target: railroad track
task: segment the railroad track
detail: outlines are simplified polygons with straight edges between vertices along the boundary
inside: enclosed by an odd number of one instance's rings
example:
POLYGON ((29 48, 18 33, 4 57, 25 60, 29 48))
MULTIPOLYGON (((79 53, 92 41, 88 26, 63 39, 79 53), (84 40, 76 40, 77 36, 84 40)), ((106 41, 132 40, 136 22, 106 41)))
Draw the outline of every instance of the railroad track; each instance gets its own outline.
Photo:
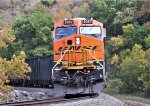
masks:
POLYGON ((88 95, 87 95, 83 97, 75 97, 77 98, 69 97, 68 95, 65 97, 61 97, 48 99, 40 100, 27 101, 23 102, 12 103, 0 104, 0 106, 36 106, 40 105, 38 106, 49 104, 56 104, 66 102, 70 102, 79 100, 83 100, 91 98, 96 97, 99 95, 97 94, 90 95, 92 94, 88 95))
POLYGON ((137 102, 128 100, 123 100, 123 101, 125 104, 125 106, 149 106, 142 103, 137 102))

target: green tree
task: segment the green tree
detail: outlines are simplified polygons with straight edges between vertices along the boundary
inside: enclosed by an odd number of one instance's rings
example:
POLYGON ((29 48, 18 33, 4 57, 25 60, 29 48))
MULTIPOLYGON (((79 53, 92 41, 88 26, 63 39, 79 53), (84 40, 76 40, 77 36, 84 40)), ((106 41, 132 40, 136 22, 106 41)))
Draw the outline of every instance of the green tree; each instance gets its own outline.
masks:
POLYGON ((148 62, 147 67, 147 68, 144 73, 142 73, 141 79, 143 83, 144 87, 143 89, 145 93, 145 96, 150 97, 150 47, 147 51, 146 49, 146 56, 145 57, 148 62))
POLYGON ((148 77, 150 74, 147 72, 150 72, 150 67, 149 69, 150 63, 150 62, 146 60, 146 53, 143 49, 142 51, 142 46, 136 44, 133 48, 131 52, 131 55, 130 56, 125 58, 120 65, 120 73, 119 75, 123 82, 125 83, 124 88, 125 91, 123 92, 130 93, 134 93, 138 91, 142 91, 144 89, 142 88, 147 89, 147 83, 149 83, 149 79, 148 77))
POLYGON ((117 64, 119 62, 119 58, 118 55, 114 54, 112 58, 111 64, 117 64))
POLYGON ((114 35, 117 36, 117 35, 114 34, 118 33, 121 34, 122 32, 121 24, 125 23, 138 16, 143 3, 142 1, 132 0, 128 1, 124 0, 110 0, 112 1, 106 0, 94 0, 91 6, 91 14, 93 18, 105 24, 108 28, 109 35, 114 36, 114 35))
POLYGON ((9 57, 13 54, 15 53, 17 54, 22 50, 26 52, 27 56, 28 57, 39 56, 48 55, 52 54, 52 43, 53 41, 51 29, 53 25, 53 21, 51 16, 48 12, 47 8, 46 7, 42 5, 38 5, 33 11, 29 13, 24 16, 19 17, 16 21, 13 27, 14 33, 15 37, 16 35, 16 40, 12 43, 11 43, 9 47, 5 52, 7 51, 9 53, 5 55, 5 57, 9 57))
POLYGON ((119 36, 115 37, 111 37, 109 41, 108 41, 110 45, 111 43, 111 48, 110 48, 113 53, 115 52, 116 53, 119 49, 120 51, 120 48, 124 46, 124 38, 122 36, 119 36))
POLYGON ((125 38, 124 44, 126 44, 123 46, 129 47, 131 49, 134 45, 135 44, 139 44, 143 45, 144 48, 146 48, 146 45, 144 40, 146 36, 147 38, 149 33, 150 33, 150 29, 146 28, 145 26, 141 26, 137 24, 132 25, 134 24, 127 24, 129 25, 123 26, 123 38, 125 38))
POLYGON ((93 18, 98 20, 109 26, 110 24, 115 23, 123 23, 128 21, 135 17, 138 12, 138 11, 142 5, 142 2, 141 2, 134 0, 127 1, 123 0, 114 0, 110 1, 104 0, 94 0, 92 6, 92 10, 91 8, 92 12, 91 11, 93 18))
POLYGON ((150 96, 150 88, 149 84, 150 78, 150 59, 149 38, 150 30, 148 26, 150 26, 148 24, 142 25, 141 26, 137 24, 129 24, 125 26, 123 26, 123 33, 120 38, 120 36, 115 37, 111 37, 109 41, 108 42, 107 49, 110 56, 109 58, 111 58, 111 75, 114 75, 110 78, 117 78, 121 80, 123 84, 122 88, 120 92, 125 93, 131 93, 144 92, 146 96, 150 96), (112 71, 113 72, 115 73, 112 74, 112 71))
POLYGON ((120 80, 122 79, 115 78, 114 79, 108 80, 107 87, 105 91, 111 93, 121 93, 121 92, 123 88, 124 83, 120 80))
POLYGON ((113 22, 113 18, 114 18, 116 13, 115 2, 112 1, 108 2, 104 0, 94 0, 92 6, 91 10, 92 16, 93 18, 99 21, 104 23, 104 24, 108 25, 113 22))
POLYGON ((146 36, 144 40, 145 41, 147 49, 148 48, 150 48, 150 33, 147 38, 146 36))
POLYGON ((41 3, 46 6, 49 7, 52 3, 52 1, 50 0, 41 0, 41 3))

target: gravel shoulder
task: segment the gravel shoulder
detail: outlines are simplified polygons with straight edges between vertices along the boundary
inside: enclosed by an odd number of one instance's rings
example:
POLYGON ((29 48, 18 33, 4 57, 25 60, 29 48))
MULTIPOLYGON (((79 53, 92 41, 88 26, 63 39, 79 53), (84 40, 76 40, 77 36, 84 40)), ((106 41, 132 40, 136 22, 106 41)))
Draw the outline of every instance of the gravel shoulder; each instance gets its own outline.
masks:
POLYGON ((126 102, 138 103, 138 104, 143 104, 143 105, 139 105, 139 106, 143 106, 144 105, 144 106, 147 105, 150 106, 150 98, 145 98, 141 96, 134 96, 134 95, 123 95, 123 94, 109 94, 123 101, 126 101, 126 102), (145 105, 144 105, 145 104, 145 105))
POLYGON ((97 97, 85 100, 76 101, 65 103, 55 104, 51 104, 47 106, 125 106, 125 103, 118 99, 107 94, 103 93, 99 93, 99 96, 97 97))

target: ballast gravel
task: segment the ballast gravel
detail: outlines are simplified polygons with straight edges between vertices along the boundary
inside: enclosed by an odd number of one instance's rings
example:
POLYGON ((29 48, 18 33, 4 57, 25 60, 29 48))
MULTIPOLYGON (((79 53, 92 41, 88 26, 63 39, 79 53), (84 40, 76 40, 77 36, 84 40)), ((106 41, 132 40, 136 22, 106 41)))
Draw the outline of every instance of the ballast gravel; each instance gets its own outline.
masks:
POLYGON ((104 93, 99 93, 99 96, 94 98, 83 100, 76 101, 65 103, 55 104, 51 104, 47 106, 125 106, 125 103, 116 98, 104 93))
POLYGON ((3 99, 0 98, 0 105, 2 103, 17 102, 30 101, 35 100, 39 100, 43 99, 52 98, 52 95, 48 93, 50 92, 45 92, 37 91, 39 92, 34 91, 36 92, 31 92, 19 90, 14 90, 12 91, 11 91, 7 94, 0 93, 0 97, 3 97, 3 99), (9 93, 10 96, 8 96, 9 93))

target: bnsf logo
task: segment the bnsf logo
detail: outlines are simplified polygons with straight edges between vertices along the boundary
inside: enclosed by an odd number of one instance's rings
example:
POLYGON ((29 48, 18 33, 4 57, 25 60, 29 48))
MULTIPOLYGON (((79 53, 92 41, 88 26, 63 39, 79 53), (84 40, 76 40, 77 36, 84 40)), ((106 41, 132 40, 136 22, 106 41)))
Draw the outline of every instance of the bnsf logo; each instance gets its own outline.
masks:
POLYGON ((59 51, 70 50, 79 50, 86 49, 91 50, 95 50, 101 47, 99 46, 101 45, 96 45, 98 46, 71 46, 61 47, 57 50, 59 51))

